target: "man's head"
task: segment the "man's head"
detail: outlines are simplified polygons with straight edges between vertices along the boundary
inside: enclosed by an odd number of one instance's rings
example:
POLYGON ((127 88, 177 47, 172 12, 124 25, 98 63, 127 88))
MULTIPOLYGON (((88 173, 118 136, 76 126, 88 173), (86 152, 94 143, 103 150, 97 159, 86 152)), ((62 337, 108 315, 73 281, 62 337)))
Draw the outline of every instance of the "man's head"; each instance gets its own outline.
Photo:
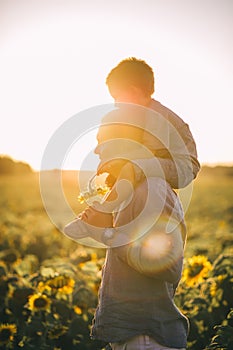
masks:
POLYGON ((133 57, 122 60, 116 67, 111 70, 106 79, 106 83, 109 89, 110 94, 114 98, 115 102, 119 102, 132 103, 144 105, 148 104, 154 91, 154 74, 152 68, 144 61, 133 57))

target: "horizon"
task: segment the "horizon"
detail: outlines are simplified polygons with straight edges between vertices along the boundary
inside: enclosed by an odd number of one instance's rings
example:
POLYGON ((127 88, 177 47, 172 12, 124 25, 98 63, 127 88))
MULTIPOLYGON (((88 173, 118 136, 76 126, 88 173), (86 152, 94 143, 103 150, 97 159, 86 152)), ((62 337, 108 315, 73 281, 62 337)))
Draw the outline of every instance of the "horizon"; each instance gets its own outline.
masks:
MULTIPOLYGON (((79 171, 83 171, 92 172, 96 170, 93 168, 86 168, 82 169, 76 168, 55 168, 41 169, 37 169, 32 166, 28 161, 21 159, 16 159, 11 156, 12 155, 6 154, 1 154, 0 152, 0 159, 3 158, 8 158, 14 162, 17 163, 21 163, 21 162, 30 166, 30 167, 33 172, 50 171, 57 171, 55 170, 62 171, 72 171, 74 172, 79 171)), ((201 163, 200 162, 201 167, 207 167, 211 168, 218 167, 233 167, 233 160, 232 162, 212 163, 205 162, 201 163)))

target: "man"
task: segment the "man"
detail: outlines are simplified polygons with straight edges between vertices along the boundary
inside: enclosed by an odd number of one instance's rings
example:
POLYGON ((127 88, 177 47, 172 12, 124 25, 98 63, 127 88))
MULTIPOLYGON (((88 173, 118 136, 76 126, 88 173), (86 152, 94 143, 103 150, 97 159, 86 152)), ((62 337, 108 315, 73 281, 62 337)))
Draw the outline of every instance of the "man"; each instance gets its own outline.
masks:
MULTIPOLYGON (((120 62, 109 74, 106 80, 110 93, 121 111, 125 111, 124 103, 142 106, 147 110, 141 143, 149 149, 153 156, 147 157, 142 151, 133 155, 128 152, 112 160, 104 155, 105 138, 103 133, 99 133, 97 151, 101 160, 98 170, 98 174, 106 172, 114 179, 112 190, 104 203, 114 203, 115 212, 112 223, 107 213, 100 227, 114 227, 113 231, 105 230, 100 234, 96 234, 97 230, 90 230, 90 236, 105 243, 108 247, 99 296, 99 302, 93 322, 91 334, 92 338, 110 342, 113 350, 178 349, 185 349, 188 330, 188 322, 174 304, 174 294, 182 273, 183 251, 186 234, 182 209, 173 188, 185 187, 196 177, 200 167, 197 156, 195 143, 187 125, 171 111, 150 97, 154 91, 154 76, 152 70, 144 61, 130 58, 120 62), (126 180, 133 185, 131 200, 121 208, 120 203, 124 203, 128 194, 121 197, 122 192, 116 187, 120 180, 126 180), (116 205, 114 201, 120 197, 116 205)), ((94 208, 88 208, 81 216, 81 224, 86 230, 100 220, 99 212, 94 208)), ((82 229, 74 224, 68 225, 65 233, 72 238, 79 237, 77 231, 82 229)))
MULTIPOLYGON (((152 263, 145 269, 139 258, 130 256, 129 252, 131 244, 110 249, 107 255, 100 294, 100 300, 93 325, 92 336, 114 343, 113 349, 124 349, 127 343, 127 349, 162 349, 158 343, 167 348, 181 348, 186 346, 187 330, 187 325, 186 321, 173 305, 173 295, 174 291, 171 285, 175 287, 178 283, 182 267, 182 240, 177 228, 170 234, 168 239, 163 235, 157 221, 154 230, 158 232, 155 236, 156 243, 160 240, 165 240, 164 245, 168 243, 174 248, 164 254, 166 262, 162 265, 163 256, 156 260, 159 267, 155 268, 152 263), (174 263, 167 264, 169 259, 174 263), (150 272, 151 264, 153 267, 150 272)), ((168 149, 174 156, 169 159, 164 157, 159 157, 138 160, 136 165, 141 165, 141 169, 147 169, 147 175, 154 184, 150 188, 156 198, 160 196, 167 196, 170 202, 166 201, 164 208, 169 218, 169 203, 175 204, 174 195, 168 185, 164 183, 161 174, 161 167, 167 181, 173 188, 185 187, 196 177, 200 167, 197 157, 195 143, 187 125, 171 111, 150 97, 154 91, 154 78, 152 69, 143 61, 132 58, 120 62, 109 74, 106 81, 110 92, 116 103, 132 103, 147 107, 162 115, 165 120, 172 124, 184 142, 186 149, 181 150, 181 141, 177 145, 175 135, 169 135, 168 149)), ((143 181, 136 189, 133 199, 128 207, 122 211, 115 222, 116 226, 124 224, 125 219, 128 223, 132 208, 137 207, 136 211, 140 212, 144 206, 146 189, 143 181)), ((114 166, 114 161, 99 166, 99 173, 106 171, 110 173, 110 168, 114 166)), ((140 168, 127 164, 128 168, 126 173, 135 171, 140 173, 140 168)), ((148 120, 149 124, 156 127, 156 121, 148 120)), ((182 222, 182 212, 177 220, 182 222)), ((139 176, 142 174, 134 174, 134 176, 139 176)), ((145 254, 148 258, 148 250, 145 254)), ((147 129, 151 129, 148 124, 147 129)))

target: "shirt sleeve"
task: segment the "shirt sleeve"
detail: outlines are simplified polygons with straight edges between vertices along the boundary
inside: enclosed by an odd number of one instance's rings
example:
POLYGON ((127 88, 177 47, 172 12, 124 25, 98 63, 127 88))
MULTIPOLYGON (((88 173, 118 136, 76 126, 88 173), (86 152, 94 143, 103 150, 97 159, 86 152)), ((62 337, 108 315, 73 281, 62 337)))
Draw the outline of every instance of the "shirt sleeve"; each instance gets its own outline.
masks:
POLYGON ((135 160, 135 164, 134 168, 136 177, 136 181, 140 181, 140 179, 145 175, 151 177, 161 177, 165 179, 170 184, 172 188, 177 189, 185 187, 191 183, 196 177, 200 169, 200 165, 196 158, 190 156, 180 155, 182 154, 176 156, 176 159, 171 159, 159 158, 159 157, 139 159, 135 160))
POLYGON ((151 150, 155 157, 146 157, 142 158, 138 157, 135 163, 135 169, 136 179, 139 180, 143 173, 147 176, 156 176, 164 178, 171 186, 171 187, 176 189, 185 187, 195 179, 200 169, 200 165, 197 156, 196 144, 188 125, 179 118, 175 119, 176 123, 173 124, 159 114, 156 119, 152 114, 148 120, 145 129, 143 143, 146 148, 151 150), (156 130, 155 134, 147 132, 149 130, 156 130))

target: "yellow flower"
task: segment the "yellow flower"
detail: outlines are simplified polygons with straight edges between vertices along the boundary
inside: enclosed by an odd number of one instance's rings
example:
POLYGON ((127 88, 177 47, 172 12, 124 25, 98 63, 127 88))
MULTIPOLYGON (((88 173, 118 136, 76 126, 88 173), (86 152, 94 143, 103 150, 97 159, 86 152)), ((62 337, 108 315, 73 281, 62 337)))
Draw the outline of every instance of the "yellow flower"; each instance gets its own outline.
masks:
POLYGON ((71 294, 73 291, 75 284, 75 280, 72 278, 68 276, 64 276, 60 275, 61 276, 56 276, 53 278, 45 282, 44 287, 48 287, 52 289, 53 291, 62 293, 67 294, 71 294))
POLYGON ((88 322, 88 316, 85 314, 83 314, 82 317, 85 322, 88 322))
POLYGON ((50 312, 50 307, 51 301, 46 295, 39 293, 38 293, 30 296, 28 302, 28 307, 31 311, 35 312, 42 311, 50 312))
POLYGON ((1 258, 5 263, 9 264, 13 264, 17 261, 18 257, 18 252, 16 250, 12 249, 10 249, 3 251, 1 254, 1 258))
POLYGON ((109 191, 109 187, 105 186, 104 187, 100 186, 96 189, 97 193, 98 194, 103 196, 109 191))
POLYGON ((102 197, 110 190, 108 186, 97 186, 99 187, 94 187, 92 188, 88 191, 81 192, 78 197, 78 201, 82 204, 88 199, 92 198, 93 197, 101 198, 102 197))
POLYGON ((14 336, 17 331, 16 325, 12 324, 0 324, 0 346, 7 345, 11 343, 13 341, 14 337, 14 336))
POLYGON ((9 267, 13 267, 19 264, 21 260, 19 254, 19 252, 15 249, 11 248, 13 249, 8 249, 1 252, 0 255, 0 260, 1 260, 9 267))
POLYGON ((52 289, 49 285, 45 285, 47 284, 41 281, 38 285, 37 288, 40 293, 44 293, 48 295, 51 295, 52 289))
POLYGON ((74 310, 76 314, 81 315, 82 313, 82 309, 80 307, 76 306, 74 306, 74 310))
POLYGON ((219 289, 222 283, 222 282, 226 277, 226 275, 220 275, 214 280, 213 280, 210 286, 210 293, 213 298, 217 293, 217 292, 219 289))
POLYGON ((81 193, 78 197, 78 202, 79 200, 80 204, 83 204, 85 201, 85 196, 82 194, 81 193))
POLYGON ((190 257, 187 262, 187 267, 184 269, 183 274, 182 280, 189 286, 193 286, 197 284, 202 282, 207 276, 209 271, 213 268, 211 264, 206 257, 201 255, 190 257))
POLYGON ((96 252, 92 252, 91 255, 91 259, 92 261, 96 261, 97 263, 98 257, 96 252))
POLYGON ((196 324, 198 329, 200 332, 201 333, 208 330, 208 326, 205 325, 204 320, 195 320, 195 324, 196 324))

